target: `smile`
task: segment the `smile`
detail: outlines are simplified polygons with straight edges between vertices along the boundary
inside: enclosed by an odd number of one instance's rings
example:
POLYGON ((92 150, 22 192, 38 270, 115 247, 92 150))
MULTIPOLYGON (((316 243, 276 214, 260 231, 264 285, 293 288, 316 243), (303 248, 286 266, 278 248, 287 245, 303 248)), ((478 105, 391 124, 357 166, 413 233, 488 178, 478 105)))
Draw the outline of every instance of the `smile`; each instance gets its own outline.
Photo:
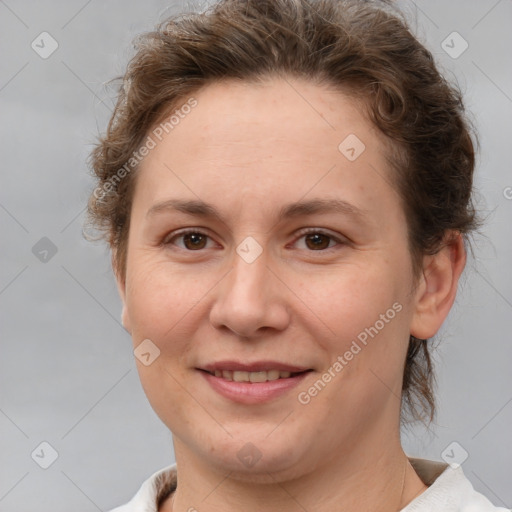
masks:
POLYGON ((283 369, 283 365, 279 365, 279 370, 273 365, 267 365, 275 367, 270 369, 264 369, 264 363, 250 365, 237 363, 221 365, 216 364, 206 368, 197 368, 198 372, 206 381, 209 387, 217 395, 236 403, 249 405, 260 404, 285 396, 314 370, 289 366, 283 369), (227 366, 235 369, 224 369, 227 366))
POLYGON ((281 379, 286 379, 295 376, 303 372, 298 372, 294 373, 287 371, 272 370, 266 371, 257 371, 253 372, 243 371, 221 370, 216 370, 213 372, 207 372, 211 375, 222 378, 229 381, 259 383, 281 379))

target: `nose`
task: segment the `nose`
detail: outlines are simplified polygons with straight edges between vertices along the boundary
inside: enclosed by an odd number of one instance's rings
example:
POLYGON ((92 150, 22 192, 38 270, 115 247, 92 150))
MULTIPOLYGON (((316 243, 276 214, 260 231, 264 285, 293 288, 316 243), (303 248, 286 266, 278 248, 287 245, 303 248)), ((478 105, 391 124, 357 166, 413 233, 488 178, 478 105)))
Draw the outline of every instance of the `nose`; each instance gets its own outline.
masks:
POLYGON ((265 251, 255 261, 248 263, 236 254, 232 269, 215 289, 216 293, 214 304, 210 312, 210 321, 215 328, 229 331, 246 340, 256 338, 262 335, 267 335, 269 330, 274 329, 278 331, 285 330, 290 321, 287 303, 287 290, 285 286, 268 267, 265 251))

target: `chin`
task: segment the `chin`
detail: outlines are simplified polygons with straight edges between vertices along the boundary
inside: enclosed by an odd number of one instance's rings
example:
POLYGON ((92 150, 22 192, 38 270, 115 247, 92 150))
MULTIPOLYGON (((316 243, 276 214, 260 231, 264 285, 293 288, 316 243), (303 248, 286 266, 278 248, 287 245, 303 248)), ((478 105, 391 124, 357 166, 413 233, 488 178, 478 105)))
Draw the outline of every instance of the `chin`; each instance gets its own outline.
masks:
POLYGON ((314 461, 306 460, 308 453, 304 444, 294 442, 291 436, 286 436, 283 431, 283 436, 277 437, 271 442, 265 435, 237 436, 227 439, 213 450, 206 446, 201 456, 204 460, 209 459, 211 464, 223 473, 230 473, 230 477, 236 480, 257 483, 273 483, 290 480, 306 474, 314 461))

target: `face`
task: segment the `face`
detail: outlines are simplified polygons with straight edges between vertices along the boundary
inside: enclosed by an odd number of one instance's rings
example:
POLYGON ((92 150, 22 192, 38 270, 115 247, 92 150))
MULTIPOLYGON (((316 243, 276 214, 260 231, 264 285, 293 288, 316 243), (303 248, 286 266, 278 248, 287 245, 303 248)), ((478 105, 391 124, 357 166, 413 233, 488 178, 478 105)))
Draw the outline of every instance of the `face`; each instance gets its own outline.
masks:
POLYGON ((155 411, 171 431, 180 450, 216 468, 251 478, 271 470, 274 475, 300 475, 350 451, 358 442, 363 449, 371 449, 372 440, 397 435, 404 359, 415 313, 411 259, 407 244, 407 226, 400 200, 391 184, 383 140, 348 96, 305 81, 270 79, 261 85, 227 82, 206 87, 193 96, 198 103, 169 133, 150 132, 156 144, 141 163, 133 203, 127 255, 126 280, 119 283, 124 303, 123 321, 140 351, 151 354, 137 362, 142 385, 155 411))

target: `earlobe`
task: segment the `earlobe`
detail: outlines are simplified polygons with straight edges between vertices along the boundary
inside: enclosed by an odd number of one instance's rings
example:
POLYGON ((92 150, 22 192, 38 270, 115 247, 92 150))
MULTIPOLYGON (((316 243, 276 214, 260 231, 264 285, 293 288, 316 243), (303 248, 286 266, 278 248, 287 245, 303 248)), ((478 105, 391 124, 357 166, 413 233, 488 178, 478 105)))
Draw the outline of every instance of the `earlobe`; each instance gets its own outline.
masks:
POLYGON ((129 316, 126 305, 123 301, 122 315, 121 313, 121 316, 122 324, 125 330, 130 334, 131 334, 131 324, 129 316))
POLYGON ((459 279, 465 266, 466 256, 463 239, 460 233, 451 232, 447 236, 442 247, 436 254, 425 256, 422 276, 416 291, 414 314, 411 322, 410 334, 420 339, 427 339, 433 337, 439 329, 450 311, 456 296, 459 279))
POLYGON ((131 334, 131 324, 126 301, 126 281, 124 277, 119 274, 116 263, 115 254, 113 251, 111 258, 112 269, 113 269, 116 280, 118 290, 122 303, 121 323, 126 331, 131 334))

